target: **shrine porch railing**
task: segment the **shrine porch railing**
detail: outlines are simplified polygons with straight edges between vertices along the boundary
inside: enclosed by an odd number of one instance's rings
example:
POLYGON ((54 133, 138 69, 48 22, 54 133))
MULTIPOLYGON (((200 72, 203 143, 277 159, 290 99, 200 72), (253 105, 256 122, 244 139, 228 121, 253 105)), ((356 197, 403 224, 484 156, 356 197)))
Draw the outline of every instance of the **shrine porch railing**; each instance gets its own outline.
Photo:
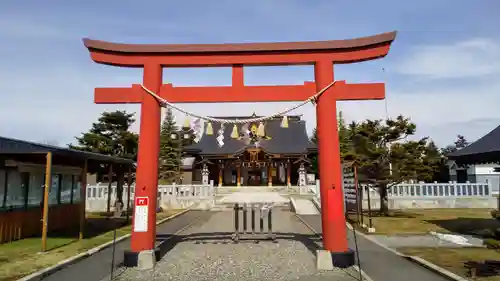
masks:
MULTIPOLYGON (((211 182, 208 184, 178 185, 174 184, 170 185, 159 185, 158 190, 158 201, 157 205, 166 208, 182 208, 201 201, 211 201, 215 202, 215 195, 219 193, 222 194, 235 192, 243 190, 250 190, 254 189, 263 190, 269 190, 301 195, 313 195, 314 185, 302 186, 274 186, 270 187, 264 186, 226 186, 218 187, 211 182)), ((99 183, 94 185, 87 185, 86 198, 86 210, 90 212, 106 211, 108 199, 108 183, 99 183)), ((114 209, 114 204, 116 200, 116 184, 111 186, 110 203, 112 209, 114 209)), ((135 193, 135 185, 130 186, 130 206, 132 206, 135 193)), ((128 186, 124 184, 122 199, 126 207, 126 203, 128 190, 128 186)))
MULTIPOLYGON (((452 182, 446 183, 405 183, 392 186, 388 191, 389 208, 394 209, 425 208, 497 208, 497 198, 492 193, 492 188, 491 183, 469 183, 471 182, 461 183, 452 182)), ((370 192, 370 200, 371 208, 379 208, 380 204, 380 197, 378 192, 374 187, 364 188, 363 201, 363 207, 365 210, 368 206, 368 196, 367 191, 370 192)), ((319 180, 317 180, 311 191, 316 195, 317 199, 320 199, 319 188, 319 180)))
MULTIPOLYGON (((170 185, 158 185, 158 206, 168 208, 183 208, 203 200, 213 200, 215 193, 215 188, 213 184, 203 185, 179 185, 174 184, 170 185)), ((99 183, 95 185, 87 185, 86 198, 86 210, 91 212, 104 211, 107 209, 108 193, 108 184, 99 183)), ((116 200, 116 183, 111 188, 110 200, 112 207, 116 200)), ((135 193, 135 186, 134 184, 130 186, 130 205, 132 207, 135 193)), ((128 191, 129 187, 124 184, 122 199, 125 205, 126 205, 128 191)))

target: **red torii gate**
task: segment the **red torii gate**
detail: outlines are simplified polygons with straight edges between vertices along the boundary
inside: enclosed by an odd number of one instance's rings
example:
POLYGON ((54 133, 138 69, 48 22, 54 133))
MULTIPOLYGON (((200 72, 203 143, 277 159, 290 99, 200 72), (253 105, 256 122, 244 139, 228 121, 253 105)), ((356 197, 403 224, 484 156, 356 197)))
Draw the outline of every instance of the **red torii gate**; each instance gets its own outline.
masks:
MULTIPOLYGON (((390 32, 363 38, 312 42, 274 43, 206 44, 143 44, 121 44, 88 39, 83 40, 93 60, 98 63, 124 67, 140 67, 144 69, 143 85, 171 103, 244 102, 268 102, 303 101, 330 84, 334 80, 333 64, 351 63, 377 59, 386 56, 397 32, 390 32), (244 86, 243 66, 265 66, 267 65, 314 65, 315 75, 315 82, 306 82, 302 85, 270 86, 244 86), (216 66, 233 66, 232 86, 196 87, 175 87, 171 84, 162 84, 162 67, 213 67, 216 66)), ((318 146, 320 171, 332 171, 321 173, 320 189, 324 248, 332 254, 333 259, 337 266, 349 266, 354 260, 354 254, 348 247, 343 204, 340 155, 337 124, 337 111, 336 102, 340 100, 366 100, 385 99, 385 83, 357 84, 348 84, 343 81, 339 81, 317 99, 317 131, 319 138, 318 146)), ((138 161, 135 197, 148 197, 147 220, 147 228, 142 230, 134 229, 132 233, 130 254, 136 255, 142 252, 152 256, 155 245, 156 230, 155 226, 158 177, 159 138, 161 117, 160 103, 137 84, 129 88, 95 88, 95 103, 141 103, 141 110, 138 161)))

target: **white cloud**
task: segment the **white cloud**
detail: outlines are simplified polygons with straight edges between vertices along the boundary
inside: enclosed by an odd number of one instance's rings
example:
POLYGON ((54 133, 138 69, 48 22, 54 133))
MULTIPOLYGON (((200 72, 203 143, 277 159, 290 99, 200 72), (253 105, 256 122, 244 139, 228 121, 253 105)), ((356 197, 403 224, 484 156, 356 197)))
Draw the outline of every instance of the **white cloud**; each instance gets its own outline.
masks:
MULTIPOLYGON (((401 114, 410 117, 418 124, 418 136, 430 136, 443 146, 453 141, 456 134, 463 134, 472 140, 486 133, 495 126, 496 119, 500 122, 500 111, 496 110, 500 102, 500 82, 493 80, 490 74, 500 74, 500 44, 488 39, 476 39, 447 45, 432 45, 416 47, 408 51, 409 55, 394 68, 407 76, 403 79, 426 78, 433 79, 422 79, 410 89, 398 88, 388 79, 387 103, 390 116, 401 114), (465 86, 452 83, 436 85, 435 81, 442 78, 471 78, 465 86)), ((127 86, 141 81, 140 70, 111 69, 98 66, 91 62, 82 45, 81 56, 71 61, 61 61, 56 65, 38 65, 35 60, 29 69, 11 69, 9 65, 0 66, 0 80, 9 82, 0 84, 0 94, 13 94, 0 103, 0 120, 11 120, 1 124, 0 134, 34 141, 55 140, 61 144, 73 141, 73 137, 88 129, 104 110, 125 109, 139 113, 140 105, 93 105, 93 88, 101 86, 127 86), (83 57, 84 63, 80 64, 83 57)), ((81 31, 67 32, 69 27, 49 25, 41 21, 14 21, 0 18, 0 35, 14 39, 8 44, 14 44, 16 37, 34 40, 76 38, 81 31)), ((230 116, 250 115, 254 112, 259 115, 269 115, 295 104, 273 103, 254 104, 185 104, 180 106, 201 115, 230 116)), ((349 121, 385 117, 385 101, 367 101, 363 102, 342 102, 338 107, 349 121)), ((218 74, 201 72, 196 74, 188 71, 174 78, 169 72, 164 81, 178 84, 227 84, 231 74, 222 69, 218 74)), ((246 77, 253 83, 263 83, 296 84, 312 78, 311 71, 300 70, 279 75, 271 70, 263 77, 249 70, 246 77)), ((291 114, 302 114, 310 133, 315 126, 315 108, 310 104, 291 114)), ((259 32, 233 34, 230 27, 226 33, 232 38, 242 36, 247 38, 273 36, 279 32, 263 33, 259 32)), ((363 77, 377 77, 369 62, 356 66, 355 72, 363 72, 363 77)), ((176 113, 178 122, 182 123, 185 116, 176 113)), ((139 131, 139 119, 132 129, 139 131)), ((198 25, 190 25, 188 29, 197 30, 198 25)), ((152 38, 157 35, 143 33, 145 37, 152 38)), ((347 79, 355 79, 353 73, 348 73, 347 79)), ((224 29, 211 27, 207 32, 224 29)), ((170 24, 160 27, 170 31, 170 24)), ((386 59, 392 61, 400 58, 394 56, 386 59)), ((299 32, 303 36, 307 36, 308 32, 299 32)), ((160 40, 165 41, 173 40, 169 37, 160 40)), ((287 15, 297 15, 290 10, 287 15)), ((61 48, 60 53, 70 52, 61 48)), ((279 25, 274 23, 273 28, 278 29, 279 25)), ((102 29, 93 29, 95 34, 102 29)), ((20 52, 12 55, 23 56, 20 52)))
POLYGON ((492 40, 483 38, 481 39, 473 39, 451 44, 431 45, 423 45, 412 48, 409 56, 400 63, 396 68, 397 71, 403 74, 424 76, 430 78, 455 78, 478 77, 500 73, 500 44, 492 40))

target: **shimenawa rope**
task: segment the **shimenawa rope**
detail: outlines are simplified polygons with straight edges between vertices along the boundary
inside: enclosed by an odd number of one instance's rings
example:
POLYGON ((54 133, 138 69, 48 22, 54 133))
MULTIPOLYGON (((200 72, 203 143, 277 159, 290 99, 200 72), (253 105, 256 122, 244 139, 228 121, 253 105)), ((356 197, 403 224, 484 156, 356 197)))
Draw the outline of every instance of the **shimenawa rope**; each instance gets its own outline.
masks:
POLYGON ((225 124, 239 124, 259 122, 266 121, 278 116, 282 116, 296 109, 301 107, 310 102, 315 104, 320 95, 333 86, 337 82, 334 81, 304 101, 289 109, 286 109, 282 111, 269 116, 256 118, 244 119, 228 119, 214 118, 206 116, 202 116, 188 111, 181 108, 175 105, 160 97, 160 96, 141 84, 141 87, 148 93, 157 99, 160 103, 164 107, 168 106, 176 110, 189 116, 201 119, 210 122, 225 124))

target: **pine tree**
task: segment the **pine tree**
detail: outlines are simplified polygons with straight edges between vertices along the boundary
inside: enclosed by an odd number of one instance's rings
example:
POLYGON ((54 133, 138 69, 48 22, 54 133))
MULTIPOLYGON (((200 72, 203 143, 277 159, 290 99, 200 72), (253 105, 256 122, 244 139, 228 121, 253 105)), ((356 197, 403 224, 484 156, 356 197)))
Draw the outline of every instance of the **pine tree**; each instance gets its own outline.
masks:
POLYGON ((160 138, 159 171, 159 177, 163 182, 167 182, 169 183, 175 181, 180 174, 180 170, 182 149, 182 137, 179 133, 171 109, 167 108, 165 117, 161 127, 160 138))

